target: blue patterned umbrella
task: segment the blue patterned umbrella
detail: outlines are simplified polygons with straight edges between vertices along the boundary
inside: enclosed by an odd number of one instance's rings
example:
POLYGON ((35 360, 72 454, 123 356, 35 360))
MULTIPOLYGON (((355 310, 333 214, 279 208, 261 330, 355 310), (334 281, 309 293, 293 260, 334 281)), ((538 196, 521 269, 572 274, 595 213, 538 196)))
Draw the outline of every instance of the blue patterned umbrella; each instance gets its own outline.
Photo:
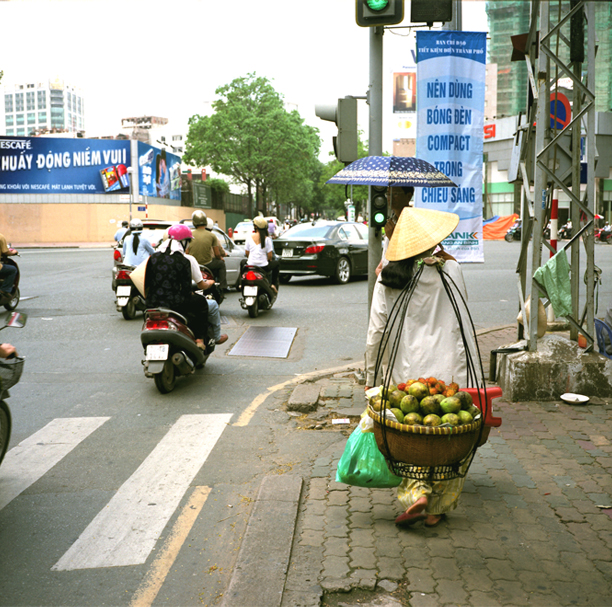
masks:
POLYGON ((409 187, 458 187, 455 183, 431 164, 423 160, 412 157, 380 156, 369 156, 356 160, 347 166, 326 182, 330 184, 344 184, 398 187, 402 186, 409 187))

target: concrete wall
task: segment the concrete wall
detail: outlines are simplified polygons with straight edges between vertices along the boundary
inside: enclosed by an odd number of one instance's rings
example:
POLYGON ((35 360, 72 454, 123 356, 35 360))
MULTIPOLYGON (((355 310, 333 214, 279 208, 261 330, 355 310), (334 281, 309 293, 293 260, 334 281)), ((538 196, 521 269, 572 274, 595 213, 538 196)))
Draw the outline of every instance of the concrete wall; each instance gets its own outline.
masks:
MULTIPOLYGON (((43 203, 17 200, 22 196, 33 200, 34 195, 11 195, 11 202, 4 202, 0 195, 0 231, 13 245, 24 244, 91 243, 112 242, 114 234, 123 220, 129 220, 129 202, 112 202, 98 203, 76 202, 63 202, 43 203)), ((174 204, 148 204, 148 219, 154 219, 178 221, 189 218, 195 209, 174 204)), ((225 216, 222 210, 205 209, 207 215, 218 222, 221 228, 225 229, 225 216)), ((145 212, 136 211, 139 205, 132 205, 132 216, 145 220, 145 212)))

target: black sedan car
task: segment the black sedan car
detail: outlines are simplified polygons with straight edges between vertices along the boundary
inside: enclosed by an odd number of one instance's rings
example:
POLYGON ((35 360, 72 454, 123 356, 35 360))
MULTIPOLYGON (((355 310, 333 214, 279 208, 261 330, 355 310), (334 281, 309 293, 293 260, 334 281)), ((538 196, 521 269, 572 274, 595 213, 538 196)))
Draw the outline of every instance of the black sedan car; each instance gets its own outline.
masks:
POLYGON ((368 275, 368 227, 362 223, 339 221, 318 221, 296 225, 274 240, 274 250, 280 261, 280 281, 286 283, 294 276, 317 275, 332 277, 340 284, 347 283, 352 275, 368 275))

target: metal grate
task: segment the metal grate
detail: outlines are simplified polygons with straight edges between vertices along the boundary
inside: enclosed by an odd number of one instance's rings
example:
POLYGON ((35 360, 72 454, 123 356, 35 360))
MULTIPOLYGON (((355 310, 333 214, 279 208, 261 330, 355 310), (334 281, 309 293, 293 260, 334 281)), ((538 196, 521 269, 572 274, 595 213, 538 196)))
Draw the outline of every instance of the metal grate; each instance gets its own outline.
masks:
POLYGON ((229 355, 236 356, 266 357, 285 358, 288 356, 297 328, 267 327, 256 327, 250 326, 229 353, 229 355))

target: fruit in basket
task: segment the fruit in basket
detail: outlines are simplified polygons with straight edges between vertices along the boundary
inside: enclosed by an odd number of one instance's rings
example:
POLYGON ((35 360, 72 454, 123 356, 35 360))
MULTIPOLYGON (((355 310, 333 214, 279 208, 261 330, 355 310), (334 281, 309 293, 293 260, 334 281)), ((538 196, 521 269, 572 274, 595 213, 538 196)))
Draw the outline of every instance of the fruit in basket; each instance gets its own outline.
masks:
POLYGON ((440 405, 437 399, 433 396, 427 396, 420 401, 420 407, 422 414, 426 416, 430 414, 439 414, 441 410, 440 405))
POLYGON ((460 410, 457 415, 458 415, 460 422, 461 425, 470 424, 473 420, 472 416, 469 411, 464 410, 460 410))
POLYGON ((436 402, 441 403, 446 397, 441 393, 433 395, 433 397, 438 401, 436 402))
POLYGON ((397 389, 389 394, 389 400, 391 408, 400 408, 400 404, 402 400, 406 395, 406 393, 398 389, 397 389))
POLYGON ((408 389, 408 393, 416 398, 420 401, 429 395, 429 387, 422 382, 418 381, 411 384, 408 389))
POLYGON ((460 400, 461 404, 461 408, 464 410, 468 410, 473 401, 472 397, 470 393, 465 391, 458 391, 454 396, 460 400))
POLYGON ((459 399, 453 396, 451 396, 446 398, 440 403, 440 407, 441 411, 445 414, 451 413, 455 414, 462 409, 461 402, 459 399))
POLYGON ((441 419, 438 415, 434 414, 428 414, 430 415, 426 415, 423 419, 423 425, 431 427, 435 426, 439 426, 441 423, 441 419))
POLYGON ((444 424, 448 424, 452 426, 459 426, 460 424, 460 419, 458 415, 454 413, 447 413, 441 417, 441 423, 444 424))
POLYGON ((412 412, 404 415, 404 424, 411 425, 422 425, 423 421, 423 417, 417 412, 412 412))
POLYGON ((375 411, 379 412, 381 410, 382 406, 382 398, 380 394, 370 398, 369 403, 375 411))
POLYGON ((405 392, 406 390, 406 383, 401 383, 396 387, 399 388, 397 389, 405 392))
POLYGON ((399 423, 404 423, 404 415, 401 409, 395 408, 391 408, 390 411, 394 414, 396 418, 399 423))
POLYGON ((407 394, 402 399, 400 405, 401 410, 406 414, 413 413, 413 412, 418 413, 420 410, 419 401, 414 396, 407 394))
POLYGON ((473 419, 478 415, 481 413, 480 409, 475 405, 472 404, 468 410, 469 413, 471 414, 473 419))

